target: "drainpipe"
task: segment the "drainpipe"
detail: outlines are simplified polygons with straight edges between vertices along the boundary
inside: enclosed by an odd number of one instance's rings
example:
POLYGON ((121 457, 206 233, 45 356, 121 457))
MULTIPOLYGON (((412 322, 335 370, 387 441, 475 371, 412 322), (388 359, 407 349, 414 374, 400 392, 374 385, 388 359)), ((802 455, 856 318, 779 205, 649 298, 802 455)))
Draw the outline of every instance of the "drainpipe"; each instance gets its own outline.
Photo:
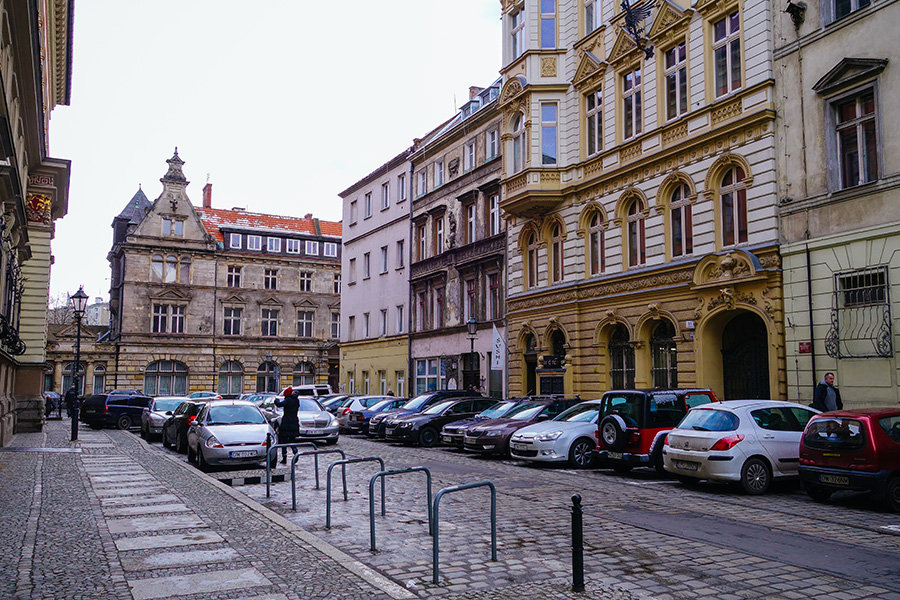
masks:
POLYGON ((808 300, 808 311, 810 338, 811 358, 813 382, 814 387, 818 381, 816 366, 816 356, 814 332, 813 309, 813 302, 811 276, 811 257, 808 243, 805 248, 806 262, 806 276, 808 300))
POLYGON ((408 192, 409 212, 408 227, 409 231, 408 238, 408 277, 407 286, 408 290, 407 325, 407 333, 408 341, 407 346, 408 354, 407 377, 407 397, 414 398, 413 392, 415 381, 413 377, 414 371, 412 352, 411 345, 412 341, 411 330, 413 320, 412 317, 412 310, 414 305, 413 292, 411 285, 411 276, 414 238, 413 225, 413 215, 414 165, 410 159, 409 174, 409 188, 408 192))

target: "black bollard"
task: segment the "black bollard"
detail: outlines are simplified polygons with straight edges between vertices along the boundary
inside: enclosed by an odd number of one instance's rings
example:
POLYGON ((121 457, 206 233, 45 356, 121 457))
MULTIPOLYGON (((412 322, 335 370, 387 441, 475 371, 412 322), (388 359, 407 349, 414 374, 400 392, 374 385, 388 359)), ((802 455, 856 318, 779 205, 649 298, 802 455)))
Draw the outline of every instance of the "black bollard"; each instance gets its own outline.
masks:
POLYGON ((584 573, 583 544, 583 512, 581 504, 582 499, 579 494, 572 495, 572 559, 573 581, 572 590, 575 592, 585 592, 584 573))

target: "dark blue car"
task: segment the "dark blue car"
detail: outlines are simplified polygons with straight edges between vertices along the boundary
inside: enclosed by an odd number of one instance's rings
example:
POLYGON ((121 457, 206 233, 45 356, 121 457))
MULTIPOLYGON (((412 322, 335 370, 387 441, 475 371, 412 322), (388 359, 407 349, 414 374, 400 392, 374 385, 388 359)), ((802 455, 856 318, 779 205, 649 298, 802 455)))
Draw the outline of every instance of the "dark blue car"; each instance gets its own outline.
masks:
POLYGON ((383 400, 370 407, 357 411, 351 411, 348 416, 347 427, 349 433, 359 433, 368 434, 369 430, 369 423, 372 416, 383 411, 398 408, 407 402, 409 398, 393 398, 383 400))

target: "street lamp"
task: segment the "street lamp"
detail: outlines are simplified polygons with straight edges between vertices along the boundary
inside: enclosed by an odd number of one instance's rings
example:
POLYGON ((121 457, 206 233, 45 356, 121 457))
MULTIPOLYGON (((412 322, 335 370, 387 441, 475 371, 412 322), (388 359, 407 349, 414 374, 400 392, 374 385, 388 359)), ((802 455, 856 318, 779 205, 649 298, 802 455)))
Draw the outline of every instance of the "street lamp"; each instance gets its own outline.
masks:
MULTIPOLYGON (((88 298, 87 294, 83 290, 83 286, 80 286, 78 291, 69 298, 76 321, 76 331, 75 360, 73 372, 73 383, 76 394, 80 389, 79 373, 80 371, 80 337, 81 321, 84 315, 88 298)), ((78 441, 78 400, 76 396, 72 408, 71 441, 78 441)))
POLYGON ((477 334, 477 329, 478 323, 472 315, 469 319, 466 323, 466 325, 470 341, 470 350, 469 365, 470 377, 473 377, 476 383, 478 382, 478 375, 472 373, 474 370, 474 344, 477 334))

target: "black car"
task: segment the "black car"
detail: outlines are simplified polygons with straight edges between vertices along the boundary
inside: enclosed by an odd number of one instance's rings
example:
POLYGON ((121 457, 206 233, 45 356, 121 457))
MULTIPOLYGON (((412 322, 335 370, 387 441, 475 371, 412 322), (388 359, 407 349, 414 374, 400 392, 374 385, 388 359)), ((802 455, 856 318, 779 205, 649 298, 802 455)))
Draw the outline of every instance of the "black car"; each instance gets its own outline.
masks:
POLYGON ((443 445, 454 447, 459 449, 463 449, 463 441, 466 430, 478 423, 488 420, 503 417, 515 408, 521 401, 521 399, 514 398, 507 400, 500 400, 485 410, 471 417, 448 423, 441 430, 441 441, 443 445))
POLYGON ((115 427, 126 430, 141 423, 141 415, 144 409, 148 407, 152 399, 150 396, 134 394, 122 394, 110 393, 89 396, 82 403, 80 415, 80 421, 95 429, 99 429, 105 426, 115 427))
MULTIPOLYGON (((401 407, 397 409, 386 410, 372 416, 369 422, 369 429, 367 435, 371 437, 385 438, 385 424, 387 419, 397 416, 418 412, 434 404, 446 399, 477 396, 472 391, 462 390, 441 390, 423 393, 413 398, 401 407)), ((495 403, 495 399, 489 399, 495 403)))
POLYGON ((386 421, 386 439, 390 441, 410 442, 419 444, 424 447, 431 447, 439 443, 439 432, 443 426, 451 422, 474 416, 496 403, 496 399, 485 397, 470 397, 460 399, 450 398, 427 407, 421 412, 408 414, 392 417, 386 421))
POLYGON ((187 432, 188 428, 206 403, 203 399, 184 400, 176 409, 171 417, 167 420, 163 426, 161 437, 163 446, 168 448, 174 445, 175 449, 178 453, 187 453, 187 432))

